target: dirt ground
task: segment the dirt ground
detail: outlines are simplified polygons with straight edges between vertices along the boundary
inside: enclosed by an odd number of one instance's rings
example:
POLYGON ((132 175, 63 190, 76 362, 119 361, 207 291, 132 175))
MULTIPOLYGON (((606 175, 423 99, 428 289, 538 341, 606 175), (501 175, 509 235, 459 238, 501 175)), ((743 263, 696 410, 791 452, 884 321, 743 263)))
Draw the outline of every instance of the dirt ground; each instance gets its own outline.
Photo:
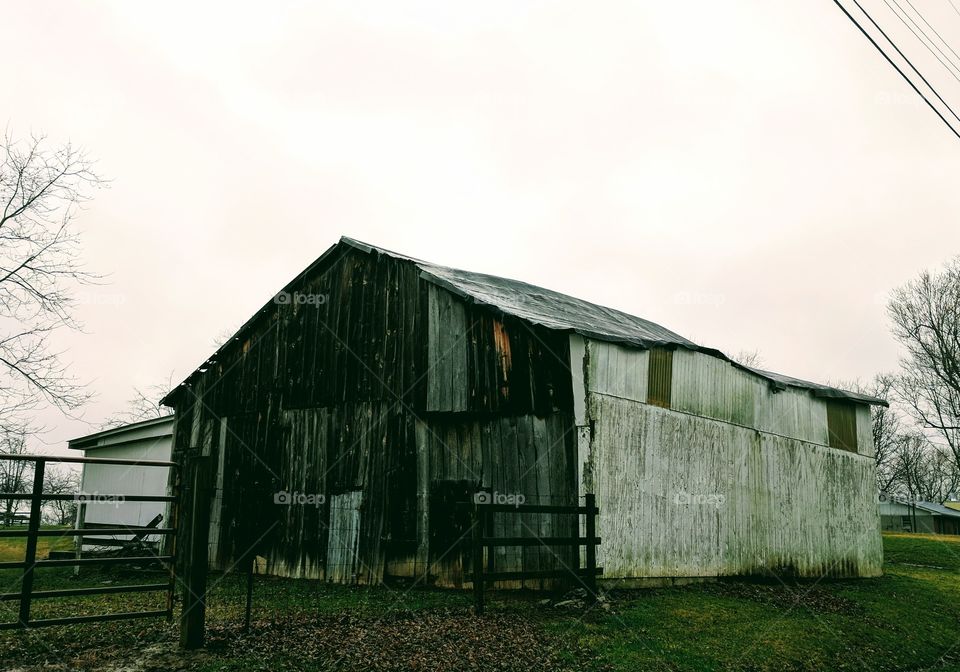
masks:
POLYGON ((551 671, 581 669, 576 657, 537 622, 515 613, 475 617, 469 610, 453 609, 424 612, 395 612, 381 618, 350 615, 264 619, 253 621, 250 635, 244 637, 240 623, 210 626, 205 650, 181 651, 171 632, 135 653, 124 647, 99 647, 96 652, 87 650, 74 657, 62 657, 59 661, 5 669, 20 672, 59 672, 69 670, 101 670, 105 672, 149 672, 233 670, 417 670, 551 671))

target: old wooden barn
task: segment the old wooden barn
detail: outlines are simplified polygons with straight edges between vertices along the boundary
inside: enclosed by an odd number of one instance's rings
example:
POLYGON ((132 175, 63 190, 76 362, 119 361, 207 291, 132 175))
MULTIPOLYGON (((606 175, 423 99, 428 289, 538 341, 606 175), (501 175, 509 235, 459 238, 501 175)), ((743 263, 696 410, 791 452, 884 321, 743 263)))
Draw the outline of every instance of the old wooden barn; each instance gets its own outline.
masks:
MULTIPOLYGON (((587 492, 595 493, 600 510, 598 559, 606 579, 645 579, 753 574, 772 570, 800 575, 875 576, 882 562, 869 408, 884 401, 735 364, 720 351, 703 347, 649 321, 521 282, 443 267, 343 238, 285 287, 163 401, 175 410, 174 456, 208 455, 215 466, 210 501, 210 563, 228 568, 253 545, 274 574, 361 583, 417 577, 439 585, 464 586, 469 560, 459 540, 467 524, 456 502, 468 500, 479 487, 532 503, 574 504, 587 492)), ((570 534, 571 521, 527 514, 498 520, 498 536, 570 534)), ((536 547, 498 550, 497 569, 548 568, 561 561, 536 547)))

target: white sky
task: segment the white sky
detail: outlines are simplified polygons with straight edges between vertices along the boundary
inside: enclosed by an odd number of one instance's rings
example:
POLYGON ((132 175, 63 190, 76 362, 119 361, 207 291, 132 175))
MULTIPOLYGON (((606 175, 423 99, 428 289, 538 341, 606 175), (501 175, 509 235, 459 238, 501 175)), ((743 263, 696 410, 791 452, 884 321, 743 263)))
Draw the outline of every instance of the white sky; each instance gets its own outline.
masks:
MULTIPOLYGON (((98 396, 84 414, 92 424, 123 408, 134 387, 185 376, 212 352, 215 337, 238 325, 342 234, 442 264, 513 277, 632 312, 725 352, 759 348, 766 368, 817 381, 864 378, 896 366, 897 349, 888 332, 884 303, 888 290, 959 252, 960 144, 831 2, 521 2, 480 3, 104 3, 19 2, 6 5, 0 35, 5 55, 0 117, 17 136, 37 131, 86 146, 113 183, 80 216, 87 268, 109 275, 109 286, 83 289, 77 313, 87 332, 59 334, 58 342, 98 396)), ((864 3, 938 86, 960 105, 960 84, 909 35, 881 0, 864 3)), ((960 46, 960 16, 946 0, 913 0, 951 45, 960 46)), ((92 428, 47 411, 47 450, 92 428)))

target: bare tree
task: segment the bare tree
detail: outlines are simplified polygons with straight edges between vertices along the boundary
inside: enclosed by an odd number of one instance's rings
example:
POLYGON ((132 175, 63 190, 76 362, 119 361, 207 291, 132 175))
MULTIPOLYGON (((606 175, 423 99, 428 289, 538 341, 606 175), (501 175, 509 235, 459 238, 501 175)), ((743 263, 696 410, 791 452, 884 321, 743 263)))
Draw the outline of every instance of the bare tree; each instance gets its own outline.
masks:
POLYGON ((64 411, 75 410, 89 398, 84 386, 70 375, 62 354, 51 347, 50 336, 59 327, 79 327, 71 315, 74 301, 70 290, 76 283, 95 280, 95 276, 83 270, 78 258, 79 245, 73 218, 93 189, 103 184, 85 153, 68 143, 58 147, 50 147, 42 135, 18 142, 7 133, 0 148, 0 322, 0 425, 16 422, 21 413, 45 401, 64 411))
MULTIPOLYGON (((0 460, 0 492, 15 494, 24 494, 32 490, 33 470, 33 463, 26 461, 0 460)), ((26 432, 26 424, 8 424, 0 428, 0 453, 11 455, 21 455, 27 453, 26 432)), ((24 500, 13 498, 5 498, 0 503, 3 524, 7 526, 11 525, 20 505, 24 500)))
POLYGON ((160 405, 160 400, 174 387, 172 371, 164 381, 150 386, 144 390, 134 387, 134 395, 129 402, 126 410, 112 415, 103 425, 104 429, 121 426, 154 418, 165 417, 171 414, 169 409, 160 405))
POLYGON ((888 308, 893 324, 893 333, 906 350, 895 386, 897 394, 923 430, 931 433, 950 450, 955 463, 960 467, 960 257, 950 262, 939 272, 924 271, 918 278, 895 291, 888 308))
MULTIPOLYGON (((80 474, 76 469, 66 465, 58 465, 48 464, 44 474, 43 490, 45 494, 62 495, 76 495, 80 490, 80 474)), ((57 525, 68 525, 76 518, 77 504, 76 498, 69 500, 46 500, 45 505, 48 515, 48 520, 57 525)))
MULTIPOLYGON (((871 407, 871 428, 875 451, 875 460, 878 491, 887 492, 897 477, 897 459, 898 450, 902 443, 903 422, 896 408, 876 405, 871 407)), ((878 374, 869 385, 859 389, 862 393, 888 401, 893 395, 894 376, 890 374, 878 374)))
POLYGON ((888 492, 909 498, 910 501, 920 500, 941 503, 947 500, 960 487, 960 471, 957 467, 949 450, 943 446, 934 444, 922 433, 914 431, 902 434, 894 454, 895 469, 896 475, 894 485, 888 492))
POLYGON ((211 344, 213 348, 218 349, 225 344, 236 334, 240 327, 239 324, 237 326, 224 328, 212 339, 211 344))
POLYGON ((763 360, 759 350, 740 350, 730 358, 735 362, 749 368, 759 368, 763 366, 763 360))

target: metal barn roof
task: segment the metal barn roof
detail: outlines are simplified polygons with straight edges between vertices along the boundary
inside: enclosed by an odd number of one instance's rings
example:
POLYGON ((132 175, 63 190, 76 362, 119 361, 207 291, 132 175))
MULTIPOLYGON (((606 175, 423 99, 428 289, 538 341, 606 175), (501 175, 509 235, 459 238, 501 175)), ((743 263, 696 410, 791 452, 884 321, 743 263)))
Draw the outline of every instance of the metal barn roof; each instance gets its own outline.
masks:
MULTIPOLYGON (((333 246, 296 278, 305 276, 322 263, 342 244, 368 254, 378 254, 408 261, 416 265, 424 279, 446 289, 472 303, 489 307, 504 314, 550 329, 580 334, 591 339, 613 342, 644 349, 655 347, 683 348, 717 357, 767 380, 777 388, 795 387, 810 390, 815 396, 846 399, 868 404, 887 405, 885 400, 742 365, 735 362, 719 350, 699 345, 649 320, 517 280, 441 266, 343 236, 337 245, 333 246)), ((238 336, 264 312, 273 308, 271 301, 238 331, 238 336)), ((185 382, 204 369, 204 364, 185 382)), ((207 361, 214 361, 220 350, 207 361)), ((295 279, 284 290, 290 289, 295 279)))

